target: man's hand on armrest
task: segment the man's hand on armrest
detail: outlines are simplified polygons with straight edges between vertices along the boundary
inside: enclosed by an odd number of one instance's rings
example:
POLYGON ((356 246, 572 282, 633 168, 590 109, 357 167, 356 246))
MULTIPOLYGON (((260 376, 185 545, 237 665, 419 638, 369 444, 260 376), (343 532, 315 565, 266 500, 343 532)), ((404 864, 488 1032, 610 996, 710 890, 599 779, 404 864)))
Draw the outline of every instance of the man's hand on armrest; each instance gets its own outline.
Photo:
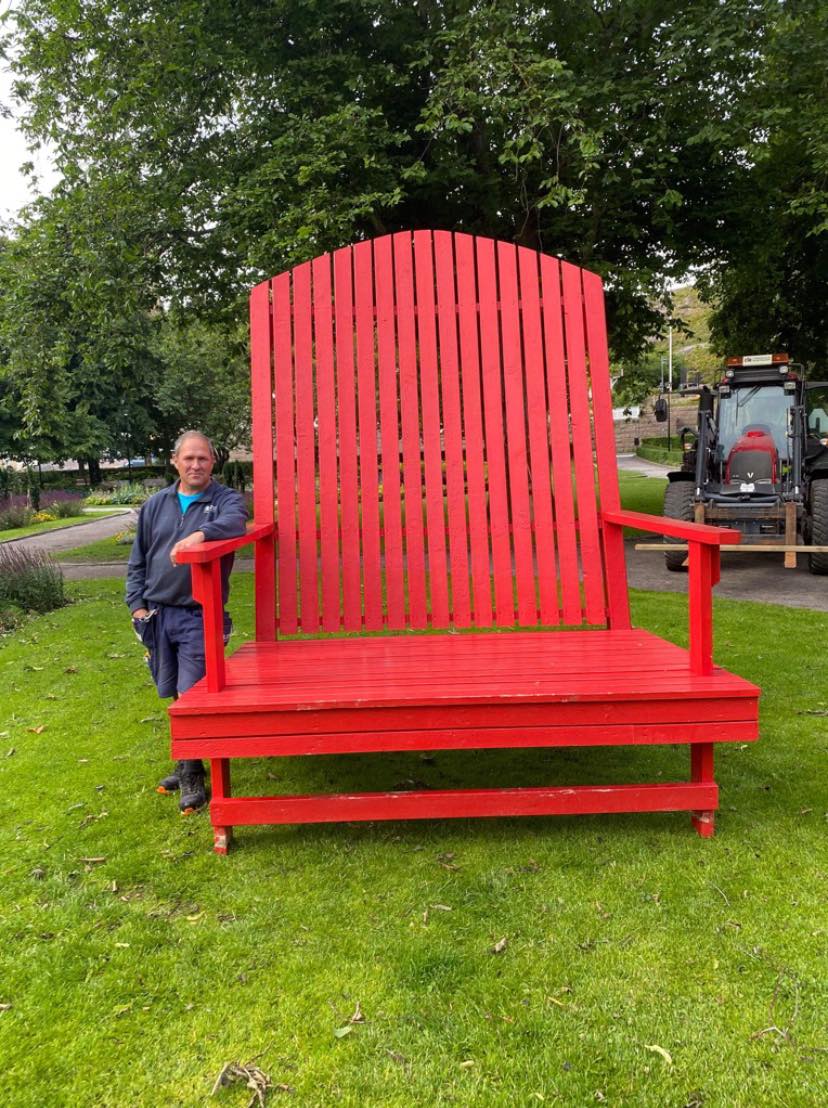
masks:
POLYGON ((179 541, 172 547, 170 555, 173 566, 178 564, 177 556, 179 551, 192 548, 201 545, 205 542, 205 536, 202 531, 198 530, 179 541))

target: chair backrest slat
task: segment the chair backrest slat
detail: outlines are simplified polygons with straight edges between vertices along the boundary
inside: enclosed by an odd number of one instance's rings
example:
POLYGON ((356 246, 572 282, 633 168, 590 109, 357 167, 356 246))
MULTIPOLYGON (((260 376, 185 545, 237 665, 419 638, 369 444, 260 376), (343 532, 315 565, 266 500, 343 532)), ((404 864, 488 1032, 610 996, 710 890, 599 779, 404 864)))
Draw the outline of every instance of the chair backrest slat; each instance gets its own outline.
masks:
POLYGON ((599 504, 617 507, 618 493, 603 296, 599 277, 528 249, 460 233, 417 231, 360 243, 306 263, 254 289, 251 299, 255 517, 265 521, 276 491, 278 627, 280 634, 489 626, 630 625, 622 542, 599 527, 599 504))

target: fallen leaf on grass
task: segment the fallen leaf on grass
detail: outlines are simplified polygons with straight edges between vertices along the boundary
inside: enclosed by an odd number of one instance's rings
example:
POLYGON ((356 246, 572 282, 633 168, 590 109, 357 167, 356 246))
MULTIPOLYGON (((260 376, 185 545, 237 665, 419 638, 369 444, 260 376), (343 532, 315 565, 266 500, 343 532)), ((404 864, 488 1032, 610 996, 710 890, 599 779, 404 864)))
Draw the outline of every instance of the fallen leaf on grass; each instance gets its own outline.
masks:
POLYGON ((40 734, 45 730, 46 725, 42 724, 37 726, 27 728, 27 731, 31 733, 40 734))
POLYGON ((63 672, 66 674, 74 674, 78 673, 78 667, 69 665, 71 666, 66 667, 63 672))
POLYGON ((470 1059, 465 1060, 459 1064, 459 1068, 463 1068, 465 1069, 472 1068, 475 1064, 474 1060, 470 1059))
POLYGON ((82 857, 78 860, 85 864, 89 865, 104 864, 108 859, 104 856, 95 856, 93 857, 82 857))
POLYGON ((12 747, 6 753, 6 757, 8 758, 12 756, 16 753, 16 748, 12 747))
POLYGON ((159 721, 163 718, 160 716, 154 715, 152 716, 144 717, 139 720, 140 723, 147 723, 159 721))
POLYGON ((491 953, 496 954, 500 954, 504 952, 508 945, 508 939, 505 936, 495 943, 491 949, 491 953))
POLYGON ((350 1024, 365 1023, 365 1018, 362 1013, 359 1001, 357 1001, 355 1010, 353 1014, 349 1019, 350 1024))
POLYGON ((345 1025, 334 1029, 334 1036, 338 1039, 344 1038, 353 1032, 353 1027, 350 1023, 345 1025))
POLYGON ((205 915, 204 910, 195 914, 186 917, 188 923, 193 923, 198 922, 205 915))
POLYGON ((116 942, 114 947, 125 949, 130 948, 130 944, 125 942, 116 942))
POLYGON ((39 866, 32 870, 30 875, 33 879, 38 880, 43 880, 46 874, 45 868, 39 866))
POLYGON ((386 1052, 391 1059, 396 1063, 403 1066, 407 1065, 407 1058, 399 1052, 394 1050, 388 1049, 386 1052))
POLYGON ((107 658, 114 659, 120 659, 125 657, 126 655, 122 653, 115 652, 107 654, 107 658))
POLYGON ((23 666, 24 671, 35 672, 39 672, 43 671, 45 667, 27 664, 23 666))
POLYGON ((4 1012, 12 1009, 12 1003, 0 1003, 0 1012, 4 1012))
MULTIPOLYGON (((265 1097, 268 1089, 272 1088, 271 1078, 258 1067, 249 1062, 245 1064, 235 1063, 227 1063, 220 1072, 213 1087, 211 1095, 215 1096, 220 1088, 236 1083, 244 1083, 248 1089, 252 1090, 253 1096, 248 1105, 252 1107, 257 1102, 261 1108, 265 1105, 265 1097)), ((289 1087, 277 1086, 280 1091, 291 1091, 289 1087)))
POLYGON ((442 904, 438 903, 430 905, 431 909, 441 911, 448 912, 452 911, 452 907, 442 904))
POLYGON ((673 1060, 671 1054, 664 1048, 657 1044, 644 1044, 645 1048, 646 1049, 661 1056, 668 1065, 673 1065, 673 1060))

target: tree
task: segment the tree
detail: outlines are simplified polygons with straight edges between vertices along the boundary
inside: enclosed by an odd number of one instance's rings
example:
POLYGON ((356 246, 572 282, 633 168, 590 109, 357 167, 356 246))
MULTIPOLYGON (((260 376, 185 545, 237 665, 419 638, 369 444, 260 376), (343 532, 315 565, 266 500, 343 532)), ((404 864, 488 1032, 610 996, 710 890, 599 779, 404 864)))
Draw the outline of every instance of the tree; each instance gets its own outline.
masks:
POLYGON ((615 353, 630 357, 659 329, 667 278, 718 258, 725 219, 742 166, 745 121, 732 109, 750 96, 766 27, 777 8, 767 0, 624 0, 557 2, 540 9, 526 0, 504 0, 484 8, 457 0, 279 0, 232 0, 174 5, 156 0, 87 0, 81 4, 21 0, 10 17, 6 47, 18 75, 17 89, 33 139, 51 137, 68 187, 82 190, 103 221, 133 227, 141 244, 140 276, 164 300, 210 319, 240 321, 243 293, 254 280, 358 237, 411 226, 460 228, 541 246, 598 270, 606 277, 615 353))
POLYGON ((828 112, 828 8, 819 0, 797 0, 780 8, 779 17, 769 27, 750 103, 741 107, 750 134, 746 152, 746 169, 733 192, 728 236, 702 285, 706 296, 718 306, 711 320, 713 340, 721 353, 739 354, 772 350, 787 351, 823 376, 828 372, 828 112))

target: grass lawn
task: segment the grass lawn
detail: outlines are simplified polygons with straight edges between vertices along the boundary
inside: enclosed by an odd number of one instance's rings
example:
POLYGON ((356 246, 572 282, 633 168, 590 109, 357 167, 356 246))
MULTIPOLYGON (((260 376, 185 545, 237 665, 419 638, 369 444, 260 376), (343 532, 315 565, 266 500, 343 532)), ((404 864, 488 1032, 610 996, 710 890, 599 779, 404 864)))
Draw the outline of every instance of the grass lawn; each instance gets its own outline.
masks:
MULTIPOLYGON (((620 472, 619 477, 621 500, 624 508, 658 515, 662 515, 665 481, 658 478, 651 478, 627 472, 620 472)), ((131 545, 118 544, 114 538, 108 538, 94 543, 69 550, 60 554, 60 561, 69 562, 100 563, 114 563, 128 561, 131 545)))
POLYGON ((90 522, 94 519, 102 519, 119 513, 113 512, 107 512, 99 513, 82 513, 77 516, 67 517, 62 519, 32 524, 26 527, 0 531, 0 542, 26 537, 44 532, 67 527, 83 523, 90 522))
MULTIPOLYGON (((296 1090, 290 1104, 349 1106, 595 1104, 672 1106, 817 1105, 828 1100, 828 960, 826 956, 828 695, 824 652, 797 645, 828 639, 828 615, 726 601, 716 603, 718 658, 764 687, 761 742, 718 749, 722 803, 716 839, 701 841, 684 814, 242 829, 228 858, 214 856, 206 814, 180 819, 174 801, 152 791, 167 762, 167 725, 126 619, 120 581, 93 581, 73 585, 76 604, 32 621, 0 645, 0 776, 5 847, 0 873, 0 1062, 4 1104, 35 1105, 246 1105, 251 1093, 237 1086, 207 1097, 224 1063, 254 1059, 276 1084, 296 1090)), ((267 792, 389 788, 411 779, 439 787, 670 778, 687 774, 687 750, 654 748, 379 756, 253 761, 235 772, 240 790, 267 792)), ((636 621, 681 643, 685 639, 686 607, 682 596, 636 594, 636 621)), ((231 605, 242 639, 251 632, 251 580, 239 575, 231 605)))

